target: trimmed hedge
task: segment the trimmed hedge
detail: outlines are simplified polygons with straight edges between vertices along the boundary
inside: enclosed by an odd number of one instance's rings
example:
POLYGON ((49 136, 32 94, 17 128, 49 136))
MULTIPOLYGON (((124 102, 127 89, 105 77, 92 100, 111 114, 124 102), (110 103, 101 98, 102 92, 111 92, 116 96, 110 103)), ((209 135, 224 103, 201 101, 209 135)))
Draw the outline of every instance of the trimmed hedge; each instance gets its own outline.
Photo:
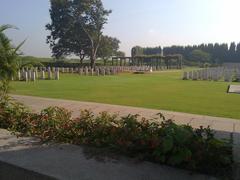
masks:
POLYGON ((96 116, 91 112, 87 110, 83 110, 78 118, 72 118, 71 113, 65 109, 57 107, 49 107, 38 114, 29 112, 23 105, 10 100, 0 101, 0 128, 8 129, 14 132, 20 132, 24 135, 40 137, 43 142, 52 141, 66 143, 70 143, 78 145, 88 145, 96 147, 103 147, 133 157, 137 157, 141 159, 163 164, 174 166, 219 176, 223 176, 231 174, 232 166, 232 148, 230 143, 216 139, 210 128, 204 128, 194 129, 188 125, 177 125, 170 119, 166 120, 162 114, 159 114, 159 119, 151 119, 141 118, 137 115, 129 115, 124 117, 120 117, 116 115, 111 115, 106 112, 103 112, 96 116))

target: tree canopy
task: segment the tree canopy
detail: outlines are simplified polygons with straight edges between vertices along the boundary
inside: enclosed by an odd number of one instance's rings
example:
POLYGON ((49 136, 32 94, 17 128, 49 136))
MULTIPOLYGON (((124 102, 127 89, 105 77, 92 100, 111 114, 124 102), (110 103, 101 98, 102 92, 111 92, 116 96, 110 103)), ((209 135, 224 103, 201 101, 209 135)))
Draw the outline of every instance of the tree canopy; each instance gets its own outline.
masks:
MULTIPOLYGON (((223 43, 221 44, 217 43, 213 44, 214 43, 196 45, 180 46, 176 46, 176 45, 168 47, 164 47, 162 50, 164 55, 179 54, 181 54, 185 60, 190 61, 195 61, 192 57, 193 50, 196 53, 202 54, 199 50, 210 55, 209 63, 216 64, 220 64, 226 62, 240 62, 240 43, 236 44, 232 42, 229 47, 227 43, 223 43)), ((145 48, 138 46, 136 46, 132 48, 132 55, 149 55, 149 53, 153 55, 159 53, 157 52, 162 52, 160 51, 161 47, 145 48)))
POLYGON ((198 49, 195 49, 197 50, 193 50, 190 54, 190 57, 192 61, 201 62, 199 63, 204 63, 209 62, 211 57, 209 53, 203 51, 198 49))
POLYGON ((103 30, 104 26, 107 22, 107 18, 111 11, 104 8, 101 0, 50 0, 51 6, 50 11, 50 15, 52 22, 46 25, 46 29, 51 32, 49 36, 47 36, 47 43, 49 43, 52 51, 53 56, 57 57, 66 56, 72 54, 79 56, 81 60, 85 56, 89 56, 91 61, 91 66, 94 67, 97 56, 98 51, 101 41, 103 37, 103 30))
POLYGON ((117 51, 116 54, 116 56, 121 57, 125 57, 126 56, 125 52, 121 51, 117 51))
POLYGON ((99 57, 101 57, 104 61, 110 57, 112 56, 116 56, 119 48, 120 41, 116 38, 111 37, 107 36, 102 36, 102 37, 99 48, 97 55, 99 57))

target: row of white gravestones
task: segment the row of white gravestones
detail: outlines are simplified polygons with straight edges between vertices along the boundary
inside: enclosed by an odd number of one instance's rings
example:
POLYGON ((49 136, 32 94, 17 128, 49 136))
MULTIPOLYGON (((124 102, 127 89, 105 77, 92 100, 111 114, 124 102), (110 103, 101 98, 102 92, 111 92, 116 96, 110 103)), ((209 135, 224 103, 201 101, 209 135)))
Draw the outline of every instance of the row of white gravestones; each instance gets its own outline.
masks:
POLYGON ((58 80, 60 79, 59 70, 55 70, 53 73, 50 69, 45 72, 44 70, 39 71, 33 70, 29 70, 27 71, 23 69, 24 70, 19 71, 18 74, 17 80, 22 81, 36 81, 37 79, 46 80, 44 79, 51 80, 58 80), (46 76, 47 73, 47 78, 46 76))
POLYGON ((228 68, 218 67, 216 68, 210 68, 198 70, 196 70, 188 72, 184 72, 183 75, 183 80, 209 80, 218 81, 223 80, 227 82, 236 81, 240 82, 240 68, 238 69, 228 68))
POLYGON ((93 76, 94 75, 98 76, 103 75, 101 76, 110 75, 115 75, 122 72, 145 71, 154 71, 158 70, 154 67, 148 66, 98 66, 93 69, 89 67, 79 68, 69 68, 63 67, 65 68, 53 67, 48 67, 28 68, 23 68, 19 73, 21 74, 18 79, 21 80, 27 80, 27 81, 31 80, 33 81, 37 79, 59 79, 59 72, 64 73, 77 73, 81 75, 89 75, 93 76), (27 72, 27 75, 24 73, 27 72))
POLYGON ((79 68, 75 69, 71 68, 60 68, 61 72, 64 73, 78 73, 80 75, 87 75, 85 76, 90 75, 92 76, 97 75, 97 76, 104 75, 102 76, 109 75, 115 75, 121 72, 123 72, 123 69, 119 67, 97 67, 93 69, 94 68, 85 67, 83 68, 79 68))
POLYGON ((240 82, 240 67, 237 69, 236 69, 235 73, 236 71, 235 76, 235 80, 239 82, 240 82))
MULTIPOLYGON (((93 69, 94 74, 97 74, 97 69, 105 69, 105 71, 108 71, 108 68, 111 71, 116 71, 118 73, 128 71, 150 71, 150 70, 154 71, 159 70, 155 67, 145 66, 98 66, 93 69)), ((89 72, 93 71, 91 69, 91 68, 86 66, 86 67, 79 68, 75 68, 63 67, 59 68, 51 67, 53 68, 47 67, 41 67, 39 68, 40 72, 42 70, 46 71, 50 69, 51 69, 54 73, 55 69, 60 69, 58 70, 62 73, 71 73, 88 74, 93 74, 89 72), (85 73, 86 72, 88 73, 85 73)))

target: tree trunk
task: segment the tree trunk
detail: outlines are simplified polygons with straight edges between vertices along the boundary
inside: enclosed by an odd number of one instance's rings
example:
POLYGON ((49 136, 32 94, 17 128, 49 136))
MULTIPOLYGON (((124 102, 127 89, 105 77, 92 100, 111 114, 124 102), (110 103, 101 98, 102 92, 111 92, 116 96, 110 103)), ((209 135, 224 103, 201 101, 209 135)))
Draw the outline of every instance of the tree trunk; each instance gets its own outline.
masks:
POLYGON ((80 68, 81 68, 83 64, 83 59, 84 61, 85 54, 80 54, 79 58, 80 56, 79 67, 80 68))
POLYGON ((90 60, 90 65, 92 69, 95 68, 96 56, 95 54, 92 54, 90 60))
POLYGON ((103 58, 104 62, 104 66, 106 66, 107 59, 105 58, 103 58))
POLYGON ((83 63, 83 59, 80 58, 79 64, 79 68, 81 68, 83 63))
POLYGON ((91 59, 90 57, 91 62, 90 66, 91 64, 91 68, 95 68, 96 58, 97 60, 97 55, 98 45, 95 49, 93 46, 92 50, 91 59))
POLYGON ((95 67, 96 58, 92 57, 94 58, 91 58, 91 64, 90 65, 93 70, 95 67))

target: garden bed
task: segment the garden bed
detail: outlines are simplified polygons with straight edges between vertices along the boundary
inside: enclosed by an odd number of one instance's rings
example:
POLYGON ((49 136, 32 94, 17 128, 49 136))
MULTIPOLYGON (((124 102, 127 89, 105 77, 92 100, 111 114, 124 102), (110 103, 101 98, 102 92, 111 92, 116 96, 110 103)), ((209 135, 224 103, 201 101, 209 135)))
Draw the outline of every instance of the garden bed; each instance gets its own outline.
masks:
POLYGON ((115 152, 140 159, 182 168, 209 174, 223 177, 231 175, 233 161, 232 160, 232 147, 230 143, 215 138, 213 133, 210 128, 204 128, 194 129, 188 125, 176 125, 172 119, 165 119, 163 115, 159 113, 159 119, 153 119, 139 118, 138 115, 129 115, 124 117, 120 117, 103 112, 96 116, 91 112, 86 110, 82 110, 78 118, 73 118, 68 110, 57 107, 52 107, 45 109, 39 114, 33 113, 29 111, 22 105, 11 100, 7 100, 0 103, 0 128, 8 129, 14 132, 19 132, 23 135, 38 137, 44 142, 50 141, 75 144, 109 149, 110 151, 115 152))

